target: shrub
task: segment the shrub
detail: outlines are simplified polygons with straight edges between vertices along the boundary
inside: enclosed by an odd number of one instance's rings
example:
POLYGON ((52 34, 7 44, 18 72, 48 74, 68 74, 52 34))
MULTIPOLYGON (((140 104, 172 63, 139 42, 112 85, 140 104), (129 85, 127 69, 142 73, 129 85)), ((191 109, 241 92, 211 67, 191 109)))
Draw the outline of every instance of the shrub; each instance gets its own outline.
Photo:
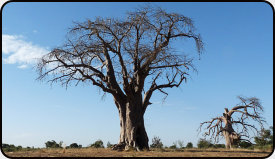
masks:
POLYGON ((111 144, 108 140, 107 144, 107 148, 110 148, 114 145, 112 144, 111 144))
POLYGON ((18 145, 20 146, 18 146, 15 148, 19 151, 22 150, 22 146, 18 145))
POLYGON ((98 140, 94 142, 91 146, 91 147, 98 148, 104 148, 103 141, 102 140, 98 140))
POLYGON ((20 146, 16 146, 12 144, 11 145, 7 144, 2 143, 4 144, 2 144, 3 151, 10 152, 18 151, 22 150, 22 146, 18 145, 20 146))
POLYGON ((180 149, 183 149, 185 147, 183 146, 184 142, 179 140, 177 142, 179 146, 180 149))
POLYGON ((149 146, 152 148, 163 148, 163 143, 162 143, 160 138, 155 136, 152 140, 152 144, 149 146))
POLYGON ((9 152, 13 152, 17 150, 15 146, 12 144, 11 145, 7 144, 6 144, 4 149, 3 147, 3 150, 9 152))
POLYGON ((45 144, 47 149, 48 148, 58 148, 61 146, 58 144, 53 140, 51 141, 47 141, 45 144))
POLYGON ((69 148, 79 148, 79 145, 77 143, 74 143, 70 144, 69 148))
POLYGON ((173 143, 174 144, 169 147, 171 149, 177 149, 177 145, 173 143))
POLYGON ((2 148, 8 148, 9 146, 9 144, 7 144, 3 143, 2 146, 2 148))
POLYGON ((256 146, 260 146, 271 145, 273 144, 273 127, 270 127, 270 129, 262 129, 260 135, 255 137, 254 136, 254 140, 256 144, 256 146))
POLYGON ((247 148, 252 146, 252 143, 250 143, 246 141, 241 141, 241 143, 240 141, 238 145, 241 147, 239 148, 247 148))
MULTIPOLYGON (((216 144, 212 146, 215 148, 225 148, 225 144, 216 144)), ((211 147, 211 146, 210 145, 210 147, 211 147)))
POLYGON ((205 139, 199 139, 198 145, 197 143, 198 148, 209 148, 213 146, 213 144, 209 141, 208 141, 205 139))
POLYGON ((173 149, 177 149, 178 147, 177 146, 177 142, 173 142, 173 144, 168 148, 173 149))
POLYGON ((193 148, 193 144, 190 142, 188 142, 186 146, 186 148, 193 148))

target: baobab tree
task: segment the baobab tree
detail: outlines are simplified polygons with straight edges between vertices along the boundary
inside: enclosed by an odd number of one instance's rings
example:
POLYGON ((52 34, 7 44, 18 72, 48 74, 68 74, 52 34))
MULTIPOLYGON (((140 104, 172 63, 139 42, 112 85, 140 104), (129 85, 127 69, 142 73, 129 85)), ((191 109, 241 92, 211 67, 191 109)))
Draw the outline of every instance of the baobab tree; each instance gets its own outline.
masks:
POLYGON ((48 77, 47 81, 51 83, 57 82, 67 87, 70 83, 89 82, 99 88, 105 93, 109 93, 113 96, 114 102, 119 112, 120 124, 120 136, 118 144, 115 145, 113 149, 127 149, 131 146, 137 150, 148 149, 148 138, 144 124, 144 114, 148 106, 151 104, 150 99, 155 91, 159 91, 167 96, 167 94, 164 89, 169 88, 178 87, 187 79, 189 70, 194 70, 193 64, 193 60, 196 56, 191 57, 178 52, 175 49, 174 42, 179 39, 189 39, 194 41, 199 56, 203 50, 203 43, 199 34, 196 33, 196 30, 191 19, 180 14, 174 13, 169 13, 160 8, 148 7, 143 7, 127 13, 126 19, 104 18, 99 17, 94 20, 87 20, 81 23, 77 23, 68 31, 68 39, 63 46, 55 48, 49 53, 42 57, 36 67, 39 74, 38 80, 42 80, 48 77))
POLYGON ((229 110, 226 108, 224 109, 225 111, 222 116, 216 117, 209 121, 203 122, 200 125, 199 129, 201 132, 201 128, 206 125, 206 129, 207 131, 203 134, 206 136, 210 136, 215 142, 219 142, 219 137, 222 136, 225 138, 226 148, 232 148, 233 145, 237 145, 242 139, 251 143, 249 139, 252 131, 255 136, 255 132, 258 134, 263 127, 264 119, 261 114, 263 112, 263 108, 258 98, 252 96, 251 98, 238 96, 238 99, 242 102, 229 110), (257 127, 256 124, 260 126, 260 128, 257 127), (237 129, 239 131, 234 131, 237 129))

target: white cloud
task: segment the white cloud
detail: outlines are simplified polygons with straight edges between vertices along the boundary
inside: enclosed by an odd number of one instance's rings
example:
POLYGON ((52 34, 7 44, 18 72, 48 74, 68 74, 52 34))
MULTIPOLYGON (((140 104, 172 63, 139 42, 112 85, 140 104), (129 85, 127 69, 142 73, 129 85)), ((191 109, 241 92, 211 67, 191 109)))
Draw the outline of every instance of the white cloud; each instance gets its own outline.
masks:
POLYGON ((23 69, 27 68, 29 66, 25 64, 18 66, 18 68, 23 69))
POLYGON ((49 52, 48 49, 35 45, 30 42, 25 41, 23 36, 11 35, 4 35, 6 34, 2 35, 2 53, 8 56, 3 58, 3 62, 6 64, 17 64, 21 65, 17 68, 26 68, 29 66, 27 65, 32 65, 36 63, 37 59, 42 57, 44 55, 49 52))

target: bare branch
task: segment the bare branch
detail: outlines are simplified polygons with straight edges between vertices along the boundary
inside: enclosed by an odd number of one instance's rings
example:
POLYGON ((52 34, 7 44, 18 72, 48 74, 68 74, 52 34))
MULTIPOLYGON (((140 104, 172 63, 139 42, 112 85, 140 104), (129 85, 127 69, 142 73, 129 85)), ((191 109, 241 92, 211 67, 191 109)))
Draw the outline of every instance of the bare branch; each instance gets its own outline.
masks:
POLYGON ((201 127, 206 124, 208 124, 205 130, 209 130, 204 134, 208 136, 210 135, 212 136, 210 137, 215 139, 219 137, 221 132, 225 133, 222 135, 229 135, 230 140, 227 140, 227 142, 231 142, 235 140, 246 140, 240 137, 245 137, 249 138, 250 134, 248 133, 253 132, 257 132, 258 134, 260 129, 254 124, 251 124, 250 121, 253 120, 261 127, 259 128, 263 128, 264 119, 261 115, 263 108, 260 103, 258 98, 253 97, 251 98, 242 97, 238 97, 241 101, 241 103, 229 110, 226 107, 222 117, 213 118, 211 121, 208 121, 201 123, 200 128, 199 126, 201 132, 201 127), (237 132, 235 132, 234 127, 235 125, 238 129, 239 127, 237 126, 241 126, 241 131, 237 132), (232 116, 234 114, 239 115, 239 118, 232 116), (216 122, 217 123, 213 124, 215 120, 216 122), (224 123, 224 126, 221 124, 224 123), (237 118, 237 120, 235 119, 233 118, 237 118))

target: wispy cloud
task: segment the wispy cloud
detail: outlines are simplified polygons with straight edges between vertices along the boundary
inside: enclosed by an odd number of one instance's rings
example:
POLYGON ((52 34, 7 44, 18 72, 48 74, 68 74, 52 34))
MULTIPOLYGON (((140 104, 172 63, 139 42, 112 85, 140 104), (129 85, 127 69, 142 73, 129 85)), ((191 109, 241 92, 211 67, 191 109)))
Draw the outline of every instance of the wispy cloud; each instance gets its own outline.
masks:
POLYGON ((39 58, 40 58, 44 55, 49 52, 46 48, 35 45, 30 42, 26 41, 24 37, 22 36, 13 35, 9 35, 3 34, 2 37, 2 53, 7 56, 3 58, 4 65, 5 64, 19 64, 18 68, 24 69, 31 65, 35 64, 39 58))
POLYGON ((153 101, 152 104, 160 105, 165 106, 171 106, 172 104, 171 103, 167 103, 164 101, 165 102, 161 101, 153 101))

